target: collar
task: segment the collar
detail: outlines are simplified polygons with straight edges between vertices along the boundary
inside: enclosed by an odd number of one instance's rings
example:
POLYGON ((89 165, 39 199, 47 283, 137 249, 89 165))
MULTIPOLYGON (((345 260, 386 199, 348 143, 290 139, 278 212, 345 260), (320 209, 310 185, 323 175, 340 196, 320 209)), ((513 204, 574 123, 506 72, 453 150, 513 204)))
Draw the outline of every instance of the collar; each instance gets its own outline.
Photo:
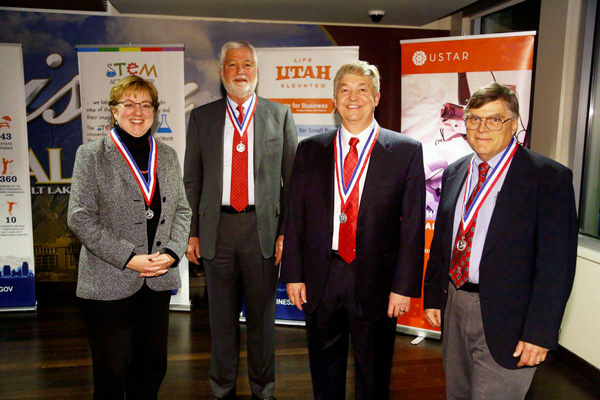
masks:
MULTIPOLYGON (((509 147, 507 146, 504 148, 487 162, 491 169, 495 168, 499 162, 503 154, 506 150, 509 147)), ((478 155, 477 153, 474 153, 474 161, 475 167, 479 167, 480 164, 484 162, 478 155)), ((510 141, 509 144, 510 146, 510 141)))
MULTIPOLYGON (((235 114, 237 116, 239 115, 239 111, 237 109, 238 105, 228 94, 226 97, 227 102, 229 103, 235 114)), ((253 99, 256 95, 254 92, 242 105, 244 110, 244 115, 247 115, 248 110, 251 103, 253 99)))
POLYGON ((357 135, 349 132, 342 124, 341 127, 341 135, 342 141, 345 146, 349 146, 349 142, 351 138, 355 137, 359 139, 358 146, 363 146, 367 141, 372 131, 376 126, 377 123, 375 119, 373 119, 372 123, 364 130, 357 135))

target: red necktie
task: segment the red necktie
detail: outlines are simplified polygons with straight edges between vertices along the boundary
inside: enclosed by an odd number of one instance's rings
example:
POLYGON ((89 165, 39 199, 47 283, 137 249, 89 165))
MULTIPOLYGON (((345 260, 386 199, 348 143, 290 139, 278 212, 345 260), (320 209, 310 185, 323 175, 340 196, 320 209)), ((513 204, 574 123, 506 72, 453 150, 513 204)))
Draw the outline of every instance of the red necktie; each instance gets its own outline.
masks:
MULTIPOLYGON (((242 138, 237 130, 234 126, 234 131, 232 147, 232 159, 231 182, 230 203, 236 210, 240 212, 248 206, 248 135, 247 130, 242 138)), ((243 108, 240 104, 237 108, 239 112, 238 119, 241 125, 244 119, 243 108)))
POLYGON ((238 121, 240 125, 243 125, 244 119, 244 109, 242 105, 238 105, 236 109, 237 109, 239 113, 238 116, 238 121))
MULTIPOLYGON (((477 219, 477 215, 475 215, 472 225, 467 232, 463 232, 462 221, 459 223, 459 227, 453 249, 449 274, 452 281, 456 288, 459 289, 462 285, 468 281, 470 256, 471 252, 471 247, 477 219), (458 243, 462 240, 466 241, 466 247, 462 250, 458 250, 458 243)), ((466 205, 466 210, 470 207, 486 178, 490 166, 484 162, 478 166, 479 174, 479 179, 477 184, 470 195, 466 205)))
MULTIPOLYGON (((359 205, 359 182, 356 183, 342 211, 346 216, 346 221, 340 224, 339 230, 338 253, 346 263, 351 263, 356 257, 356 238, 357 220, 359 205)), ((358 161, 358 156, 357 145, 360 139, 356 138, 351 138, 349 143, 350 148, 345 158, 343 167, 344 181, 344 185, 348 186, 358 161)))

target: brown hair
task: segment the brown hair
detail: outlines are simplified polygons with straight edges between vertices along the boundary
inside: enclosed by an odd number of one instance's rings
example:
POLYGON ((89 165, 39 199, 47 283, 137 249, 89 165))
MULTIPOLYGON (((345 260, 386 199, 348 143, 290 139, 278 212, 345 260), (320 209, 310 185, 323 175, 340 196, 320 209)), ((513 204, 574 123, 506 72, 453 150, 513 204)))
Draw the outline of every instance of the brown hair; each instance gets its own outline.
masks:
MULTIPOLYGON (((155 112, 158 110, 159 103, 158 98, 158 92, 153 83, 136 75, 131 75, 123 78, 113 86, 110 92, 109 105, 111 110, 117 106, 122 96, 126 93, 133 93, 138 94, 144 92, 148 92, 150 95, 152 104, 155 112)), ((111 120, 113 127, 115 124, 114 114, 111 113, 111 120)))
POLYGON ((513 118, 519 118, 519 103, 516 94, 508 87, 504 85, 493 82, 485 86, 481 87, 475 91, 470 98, 466 107, 465 112, 467 115, 471 109, 476 109, 481 107, 488 103, 498 100, 503 100, 512 114, 513 118))

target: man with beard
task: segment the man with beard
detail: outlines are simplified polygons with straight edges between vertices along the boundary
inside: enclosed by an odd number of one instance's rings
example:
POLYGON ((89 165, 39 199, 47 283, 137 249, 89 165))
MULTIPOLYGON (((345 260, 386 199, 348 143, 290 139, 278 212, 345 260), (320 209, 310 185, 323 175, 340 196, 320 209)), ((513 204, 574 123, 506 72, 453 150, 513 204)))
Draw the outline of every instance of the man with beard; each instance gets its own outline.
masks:
POLYGON ((259 97, 254 93, 257 82, 257 56, 255 48, 245 41, 225 43, 220 52, 220 76, 227 93, 227 97, 197 108, 191 114, 188 127, 184 180, 188 199, 193 212, 190 236, 186 256, 195 264, 203 257, 207 281, 210 325, 212 338, 210 371, 211 399, 234 398, 239 356, 239 313, 244 299, 247 324, 248 373, 253 399, 272 399, 274 391, 274 327, 276 288, 283 243, 284 213, 293 161, 297 144, 297 134, 291 111, 288 107, 259 97))

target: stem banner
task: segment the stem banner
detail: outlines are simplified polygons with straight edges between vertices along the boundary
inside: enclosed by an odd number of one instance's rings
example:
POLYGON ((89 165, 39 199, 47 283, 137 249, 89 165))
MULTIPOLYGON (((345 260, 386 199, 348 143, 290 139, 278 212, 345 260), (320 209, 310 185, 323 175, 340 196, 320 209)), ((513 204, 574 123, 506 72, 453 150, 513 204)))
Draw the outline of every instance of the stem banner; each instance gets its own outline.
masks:
MULTIPOLYGON (((81 116, 83 144, 109 134, 111 127, 111 113, 108 105, 110 90, 121 78, 131 75, 138 75, 151 82, 156 86, 160 103, 152 129, 153 135, 156 140, 167 144, 176 150, 182 171, 184 159, 186 135, 184 93, 184 45, 87 45, 77 47, 81 96, 81 116)), ((171 299, 171 309, 190 311, 188 260, 183 258, 179 264, 179 271, 182 281, 182 287, 171 299)))

